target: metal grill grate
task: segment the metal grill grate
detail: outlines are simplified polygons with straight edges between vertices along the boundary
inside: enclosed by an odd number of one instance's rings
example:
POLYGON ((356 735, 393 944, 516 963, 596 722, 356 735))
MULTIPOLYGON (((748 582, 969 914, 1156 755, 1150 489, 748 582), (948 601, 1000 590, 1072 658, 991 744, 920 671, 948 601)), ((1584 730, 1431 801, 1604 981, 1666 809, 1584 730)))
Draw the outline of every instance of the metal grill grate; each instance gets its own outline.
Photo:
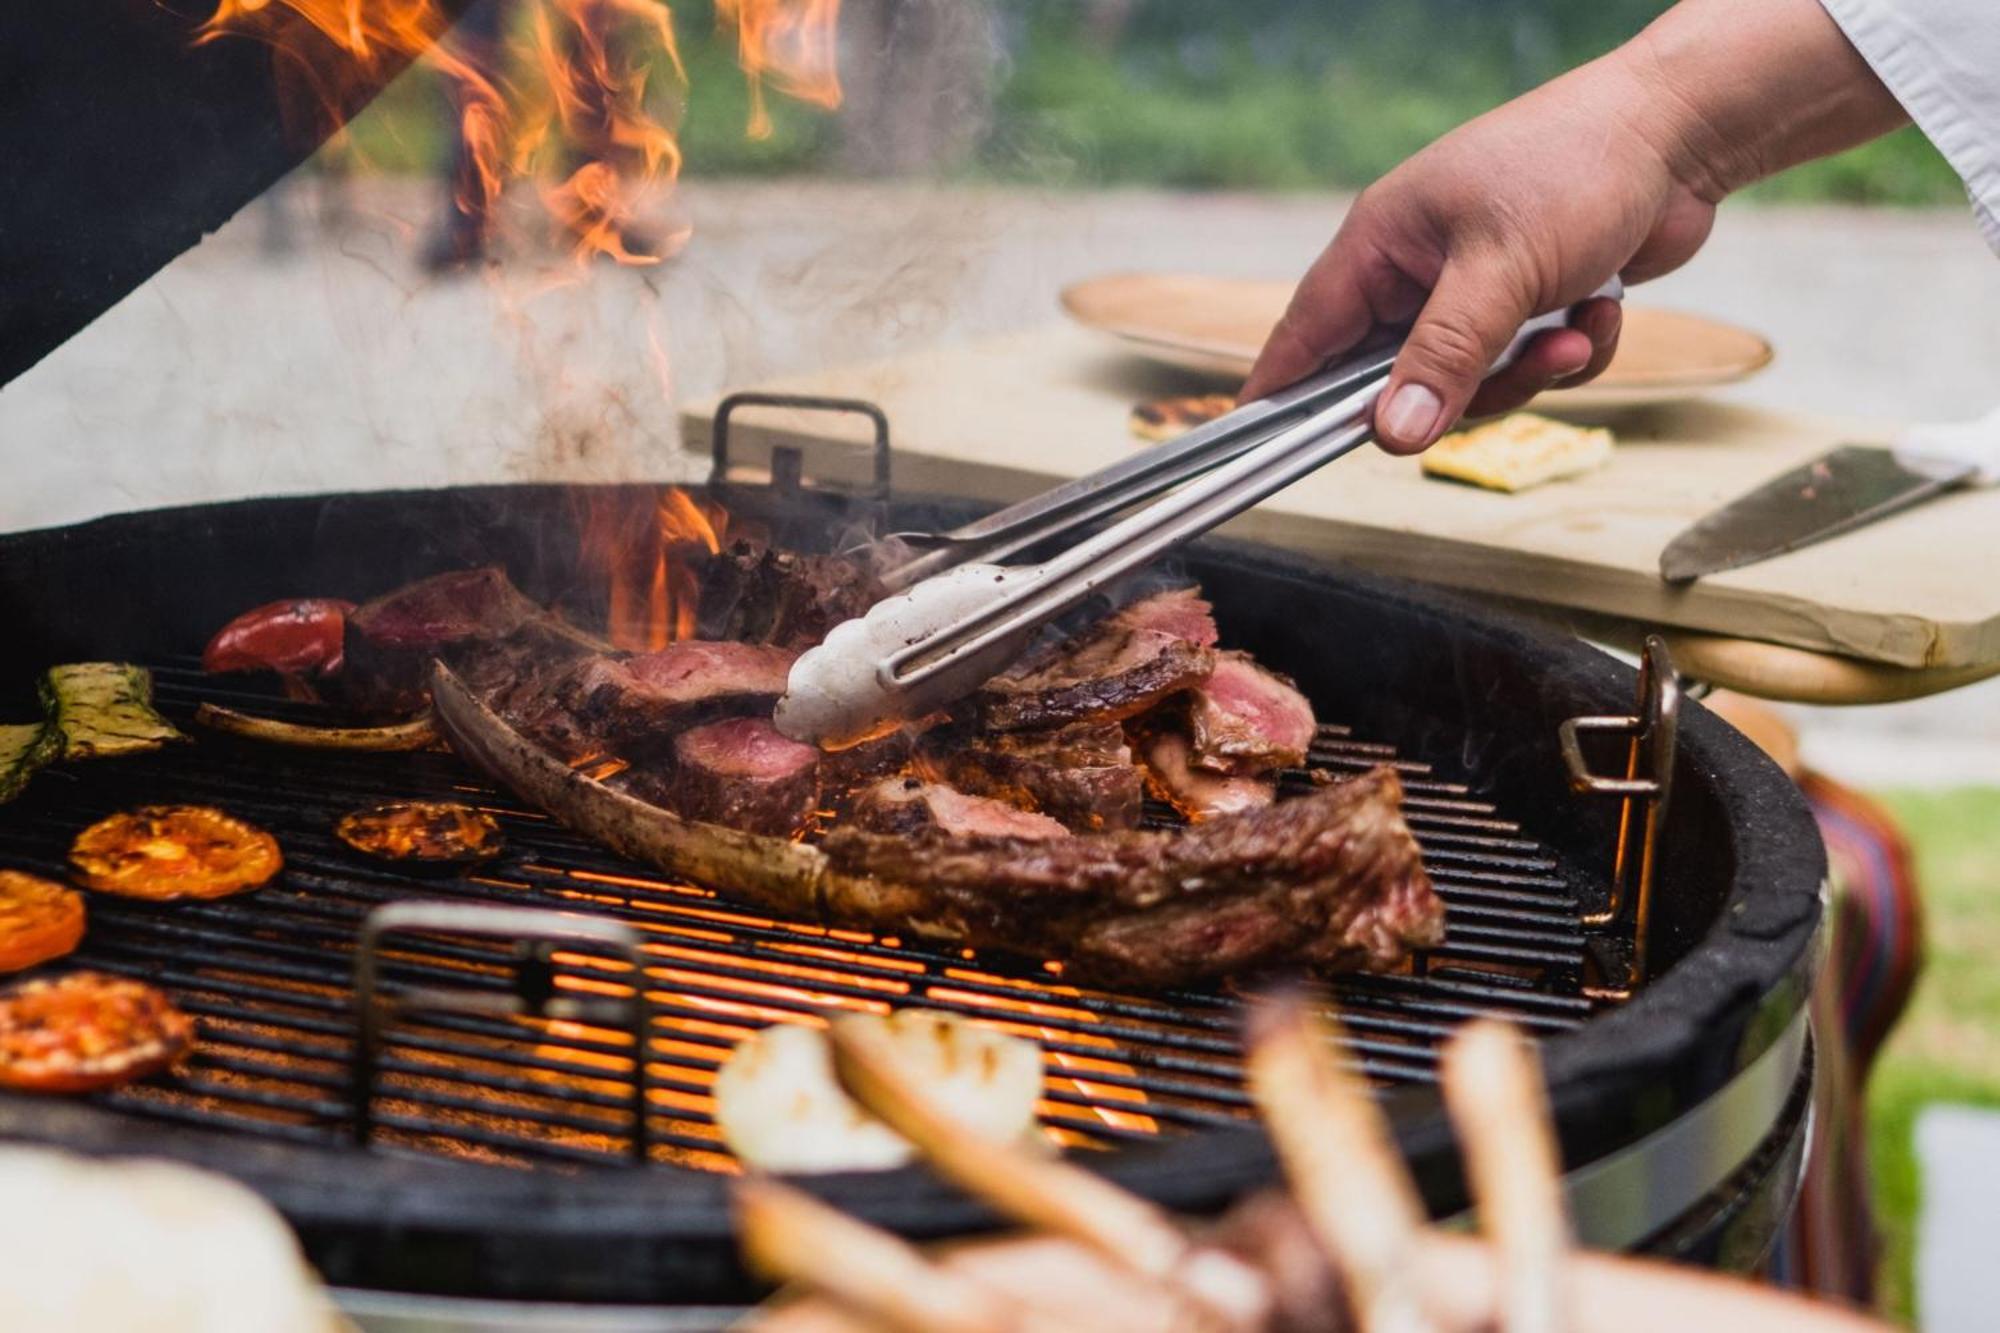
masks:
MULTIPOLYGON (((1000 1023, 1040 1041, 1048 1060, 1042 1123, 1058 1142, 1087 1148, 1235 1122, 1249 1115, 1237 1057, 1240 999, 1222 989, 1128 996, 1065 988, 1053 970, 762 917, 704 890, 636 869, 482 783, 450 754, 363 755, 291 751, 203 736, 200 746, 49 772, 0 817, 0 863, 60 876, 69 839, 88 822, 118 808, 162 800, 217 804, 272 831, 284 846, 288 868, 270 887, 232 900, 153 905, 91 895, 90 929, 73 962, 157 981, 202 1021, 199 1049, 181 1077, 102 1094, 105 1104, 136 1114, 324 1146, 353 1141, 348 1065, 354 1033, 350 988, 356 932, 367 912, 386 902, 416 898, 596 912, 630 923, 643 936, 653 1033, 645 1065, 652 1160, 721 1171, 733 1167, 710 1118, 710 1080, 736 1039, 767 1022, 809 1021, 828 1007, 929 1006, 1000 1023), (334 819, 362 803, 401 798, 465 799, 499 816, 509 840, 504 856, 465 879, 400 874, 369 862, 332 837, 334 819)), ((1407 974, 1335 982, 1356 1062, 1387 1084, 1431 1081, 1439 1042, 1462 1017, 1497 1009, 1540 1035, 1568 1029, 1588 1017, 1580 907, 1555 859, 1487 804, 1380 745, 1323 727, 1311 762, 1338 771, 1394 762, 1407 784, 1407 814, 1449 911, 1448 941, 1407 974)), ((390 1028, 376 1075, 375 1148, 517 1164, 621 1161, 628 1149, 633 1045, 617 1028, 502 1016, 410 1012, 390 1028)), ((511 990, 513 953, 487 941, 400 935, 382 953, 383 986, 511 990)), ((275 703, 179 664, 155 671, 160 705, 181 721, 203 699, 278 714, 275 703)), ((582 993, 629 994, 629 966, 581 947, 557 951, 556 986, 582 993)))

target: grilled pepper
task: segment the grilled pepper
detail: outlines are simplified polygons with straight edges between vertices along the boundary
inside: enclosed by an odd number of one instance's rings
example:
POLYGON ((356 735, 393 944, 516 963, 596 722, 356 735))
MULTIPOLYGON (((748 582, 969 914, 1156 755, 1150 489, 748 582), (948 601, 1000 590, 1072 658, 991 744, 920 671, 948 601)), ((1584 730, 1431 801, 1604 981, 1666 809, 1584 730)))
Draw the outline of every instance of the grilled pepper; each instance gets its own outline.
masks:
POLYGON ((287 676, 334 676, 344 665, 345 618, 356 606, 341 599, 309 598, 275 602, 256 607, 234 618, 211 639, 201 656, 204 670, 213 673, 260 670, 271 670, 287 676))

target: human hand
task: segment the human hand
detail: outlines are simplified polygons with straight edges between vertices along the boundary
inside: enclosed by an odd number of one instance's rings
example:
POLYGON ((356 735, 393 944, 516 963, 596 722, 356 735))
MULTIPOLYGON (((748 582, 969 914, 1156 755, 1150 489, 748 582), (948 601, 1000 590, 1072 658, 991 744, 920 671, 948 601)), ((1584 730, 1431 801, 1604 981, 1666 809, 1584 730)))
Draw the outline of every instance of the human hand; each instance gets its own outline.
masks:
POLYGON ((1615 301, 1584 299, 1615 274, 1632 284, 1679 268, 1707 239, 1718 201, 1733 189, 1783 166, 1885 132, 1901 120, 1900 111, 1814 0, 1767 0, 1747 12, 1734 0, 1687 0, 1633 42, 1459 128, 1409 159, 1360 194, 1329 246, 1306 274, 1242 390, 1245 398, 1261 396, 1309 374, 1381 326, 1415 322, 1376 410, 1377 439, 1393 453, 1425 449, 1464 415, 1510 411, 1550 386, 1583 382, 1602 371, 1616 348, 1621 314, 1615 301), (1487 379, 1492 364, 1526 318, 1580 302, 1568 328, 1540 334, 1507 369, 1487 379))

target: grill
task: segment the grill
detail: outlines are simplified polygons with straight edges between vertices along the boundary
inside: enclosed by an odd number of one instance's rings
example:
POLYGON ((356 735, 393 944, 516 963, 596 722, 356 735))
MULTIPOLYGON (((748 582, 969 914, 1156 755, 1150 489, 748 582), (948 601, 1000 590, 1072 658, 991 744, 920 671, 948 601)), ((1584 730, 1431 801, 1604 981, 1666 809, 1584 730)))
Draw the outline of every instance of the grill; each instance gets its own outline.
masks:
MULTIPOLYGON (((1268 1151, 1250 1121, 1236 1053, 1243 995, 1226 988, 1126 996, 1064 986, 1058 969, 773 919, 627 863, 492 788, 452 754, 357 755, 290 751, 202 733, 198 746, 48 772, 0 816, 0 862, 58 875, 74 832, 112 810, 163 800, 215 803, 276 833, 288 859, 278 882, 236 900, 155 905, 97 897, 78 962, 159 982, 202 1021, 202 1040, 187 1074, 78 1101, 0 1097, 0 1132, 96 1151, 165 1152, 237 1174, 278 1203, 333 1281, 390 1290, 574 1301, 727 1301, 747 1293, 729 1241, 725 1152, 709 1116, 709 1081, 735 1038, 766 1023, 812 1021, 826 1009, 924 1005, 1000 1023, 1039 1041, 1047 1054, 1043 1129, 1116 1179, 1177 1208, 1215 1209, 1269 1176, 1268 1151), (466 799, 496 814, 509 838, 504 856, 461 878, 397 873, 335 840, 332 821, 357 805, 398 798, 466 799), (605 939, 496 938, 476 928, 490 908, 583 914, 605 939), (356 1073, 356 954, 370 953, 380 1040, 356 1073), (632 959, 613 937, 637 940, 648 1048, 635 1076, 632 959)), ((1823 864, 1803 805, 1759 755, 1696 707, 1663 763, 1676 792, 1667 823, 1577 791, 1589 731, 1659 723, 1632 712, 1632 673, 1577 645, 1552 643, 1413 591, 1292 557, 1218 544, 1191 553, 1188 564, 1217 602, 1224 636, 1298 678, 1325 718, 1310 763, 1337 774, 1391 761, 1405 778, 1408 815, 1450 911, 1447 942, 1402 974, 1335 981, 1355 1059, 1383 1088, 1433 1208, 1458 1208, 1463 1194, 1431 1084, 1438 1044, 1462 1018, 1498 1010, 1540 1037, 1585 1236, 1740 1264, 1767 1238, 1798 1152, 1805 988, 1823 864), (1652 982, 1628 989, 1634 913, 1650 883, 1652 982)), ((501 560, 532 595, 559 601, 578 587, 575 491, 521 487, 268 501, 146 514, 0 540, 0 615, 33 631, 0 650, 0 686, 21 689, 49 662, 102 656, 151 662, 162 707, 183 724, 202 701, 312 721, 315 710, 200 674, 191 655, 210 629, 247 605, 301 592, 364 596, 433 570, 501 560)), ((955 1234, 990 1222, 976 1207, 915 1170, 818 1182, 843 1207, 915 1235, 955 1234)), ((858 517, 846 497, 729 487, 731 512, 761 510, 779 540, 801 545, 858 517)), ((889 519, 922 527, 972 512, 961 502, 911 500, 889 519)), ((1613 794, 1649 791, 1636 745, 1613 794)))

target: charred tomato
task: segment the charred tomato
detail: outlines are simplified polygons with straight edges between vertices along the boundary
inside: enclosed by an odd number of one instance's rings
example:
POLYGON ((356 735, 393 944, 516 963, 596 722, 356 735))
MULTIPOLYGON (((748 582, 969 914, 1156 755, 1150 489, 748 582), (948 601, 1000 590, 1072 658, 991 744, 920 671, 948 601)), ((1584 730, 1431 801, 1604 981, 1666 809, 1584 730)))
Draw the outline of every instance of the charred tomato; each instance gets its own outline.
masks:
POLYGON ((276 839, 262 830, 212 807, 159 805, 114 814, 85 829, 72 844, 69 860, 77 881, 89 889, 122 896, 158 900, 223 897, 262 886, 284 863, 276 839))
POLYGON ((85 926, 85 910, 82 895, 64 885, 20 871, 0 870, 0 973, 17 971, 69 954, 81 940, 85 926))
POLYGON ((335 824, 336 835, 351 848, 377 859, 409 865, 452 866, 472 863, 498 854, 504 841, 499 825, 490 815, 467 804, 437 801, 402 801, 382 804, 347 813, 335 824))
POLYGON ((79 972, 58 978, 30 981, 0 995, 0 1087, 31 1092, 75 1093, 95 1091, 140 1079, 176 1064, 192 1047, 195 1023, 160 990, 133 980, 91 972, 79 972))

